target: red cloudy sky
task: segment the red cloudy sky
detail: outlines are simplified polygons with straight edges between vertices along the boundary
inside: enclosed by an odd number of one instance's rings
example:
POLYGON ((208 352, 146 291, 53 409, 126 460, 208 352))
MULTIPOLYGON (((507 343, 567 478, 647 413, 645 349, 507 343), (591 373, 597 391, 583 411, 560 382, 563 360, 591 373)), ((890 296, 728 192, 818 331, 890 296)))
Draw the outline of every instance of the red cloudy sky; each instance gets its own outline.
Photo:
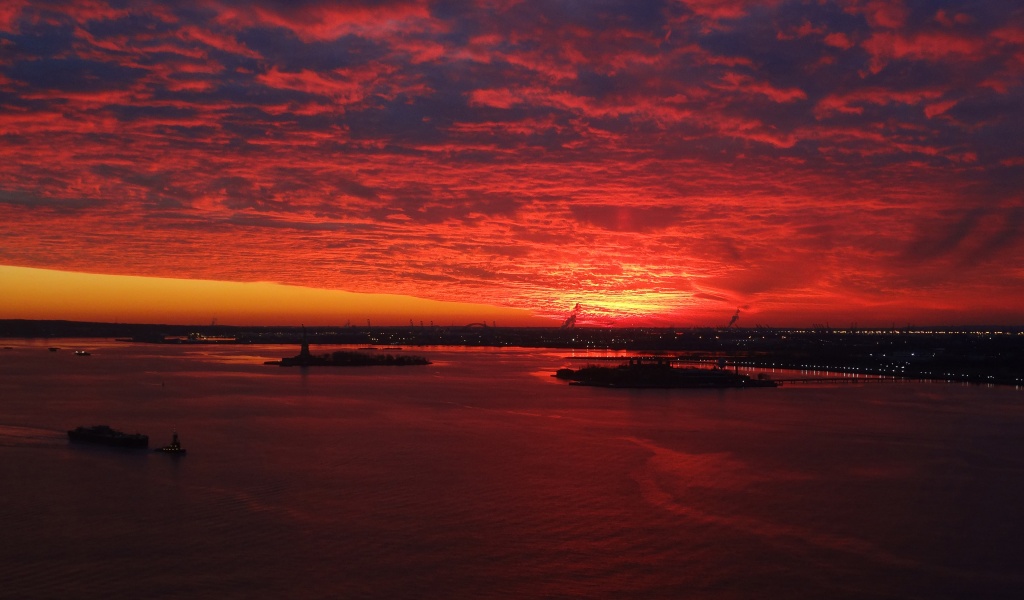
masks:
MULTIPOLYGON (((474 304, 476 319, 505 324, 559 322, 580 302, 579 325, 723 325, 740 308, 740 325, 1024 323, 1024 8, 1011 1, 562 0, 364 1, 195 0, 175 3, 5 0, 0 15, 0 317, 67 318, 82 314, 74 299, 88 291, 98 320, 112 320, 132 285, 157 286, 163 278, 212 282, 261 282, 343 292, 323 320, 363 322, 367 309, 345 303, 367 292, 404 300, 387 309, 393 323, 432 318, 440 301, 474 304), (39 270, 78 273, 59 299, 25 279, 39 270), (46 315, 23 308, 46 305, 46 315)), ((275 306, 223 320, 284 323, 304 314, 301 299, 283 305, 261 286, 232 287, 254 305, 275 306)), ((139 320, 173 319, 169 307, 203 295, 184 286, 149 299, 139 320)))

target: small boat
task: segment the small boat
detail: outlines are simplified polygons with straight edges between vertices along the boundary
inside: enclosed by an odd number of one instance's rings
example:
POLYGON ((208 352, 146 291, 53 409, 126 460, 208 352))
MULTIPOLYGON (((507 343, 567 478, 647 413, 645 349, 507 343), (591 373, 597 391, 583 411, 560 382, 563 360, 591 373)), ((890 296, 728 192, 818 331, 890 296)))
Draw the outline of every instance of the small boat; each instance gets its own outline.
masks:
POLYGON ((77 350, 76 352, 75 350, 75 355, 80 356, 90 356, 91 354, 90 352, 83 350, 77 350))
POLYGON ((172 440, 170 444, 157 449, 154 451, 177 455, 185 455, 187 450, 181 447, 177 432, 174 432, 172 436, 172 440))
POLYGON ((47 349, 51 352, 56 352, 61 348, 57 347, 50 347, 47 349))

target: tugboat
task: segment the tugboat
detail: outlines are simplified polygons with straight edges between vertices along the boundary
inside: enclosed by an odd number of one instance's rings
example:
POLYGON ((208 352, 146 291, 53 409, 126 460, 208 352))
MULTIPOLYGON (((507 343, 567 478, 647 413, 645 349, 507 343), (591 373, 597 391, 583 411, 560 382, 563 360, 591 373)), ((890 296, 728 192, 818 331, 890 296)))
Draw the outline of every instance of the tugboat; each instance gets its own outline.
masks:
POLYGON ((181 447, 177 432, 173 432, 172 439, 170 444, 157 449, 154 451, 177 455, 185 455, 187 450, 181 447))

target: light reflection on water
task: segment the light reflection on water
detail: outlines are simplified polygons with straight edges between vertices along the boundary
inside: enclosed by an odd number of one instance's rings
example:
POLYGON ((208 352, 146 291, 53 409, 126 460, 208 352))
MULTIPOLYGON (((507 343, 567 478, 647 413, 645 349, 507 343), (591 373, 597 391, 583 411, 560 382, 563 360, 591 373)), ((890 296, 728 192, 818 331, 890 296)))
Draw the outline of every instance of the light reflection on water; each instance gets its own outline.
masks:
POLYGON ((550 376, 563 365, 567 350, 407 348, 434 361, 424 367, 302 370, 262 364, 298 352, 287 346, 162 346, 91 340, 48 340, 14 345, 0 356, 0 476, 10 484, 0 498, 5 543, 0 546, 0 577, 12 598, 129 594, 151 597, 745 597, 1017 597, 1024 588, 1019 540, 1024 532, 1024 412, 1020 390, 925 383, 825 385, 741 390, 612 390, 570 386, 550 376), (97 422, 151 435, 151 446, 163 445, 177 429, 190 455, 181 458, 68 445, 64 430, 97 422), (73 356, 75 347, 89 348, 92 357, 73 356))

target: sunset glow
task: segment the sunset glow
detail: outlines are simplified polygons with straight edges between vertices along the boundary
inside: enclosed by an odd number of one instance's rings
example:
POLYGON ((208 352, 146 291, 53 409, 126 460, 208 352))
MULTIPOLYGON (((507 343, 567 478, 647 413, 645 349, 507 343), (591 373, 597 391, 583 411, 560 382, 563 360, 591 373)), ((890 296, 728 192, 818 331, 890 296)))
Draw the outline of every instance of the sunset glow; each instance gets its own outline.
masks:
POLYGON ((786 0, 606 2, 479 0, 462 3, 197 0, 170 4, 9 0, 0 12, 0 317, 273 324, 441 320, 558 325, 579 302, 578 325, 725 325, 738 308, 746 325, 1024 323, 1024 11, 1011 2, 843 0, 810 3, 786 0))
POLYGON ((59 314, 62 319, 79 321, 145 323, 157 320, 161 323, 242 325, 257 323, 298 323, 311 325, 382 324, 408 323, 445 325, 475 323, 491 324, 496 319, 508 326, 548 326, 553 324, 522 310, 467 303, 433 301, 392 294, 364 294, 263 283, 245 283, 87 274, 0 266, 0 277, 5 284, 2 290, 16 290, 20 293, 9 295, 4 304, 12 313, 28 319, 50 319, 59 314), (339 315, 350 315, 339 321, 339 315))

